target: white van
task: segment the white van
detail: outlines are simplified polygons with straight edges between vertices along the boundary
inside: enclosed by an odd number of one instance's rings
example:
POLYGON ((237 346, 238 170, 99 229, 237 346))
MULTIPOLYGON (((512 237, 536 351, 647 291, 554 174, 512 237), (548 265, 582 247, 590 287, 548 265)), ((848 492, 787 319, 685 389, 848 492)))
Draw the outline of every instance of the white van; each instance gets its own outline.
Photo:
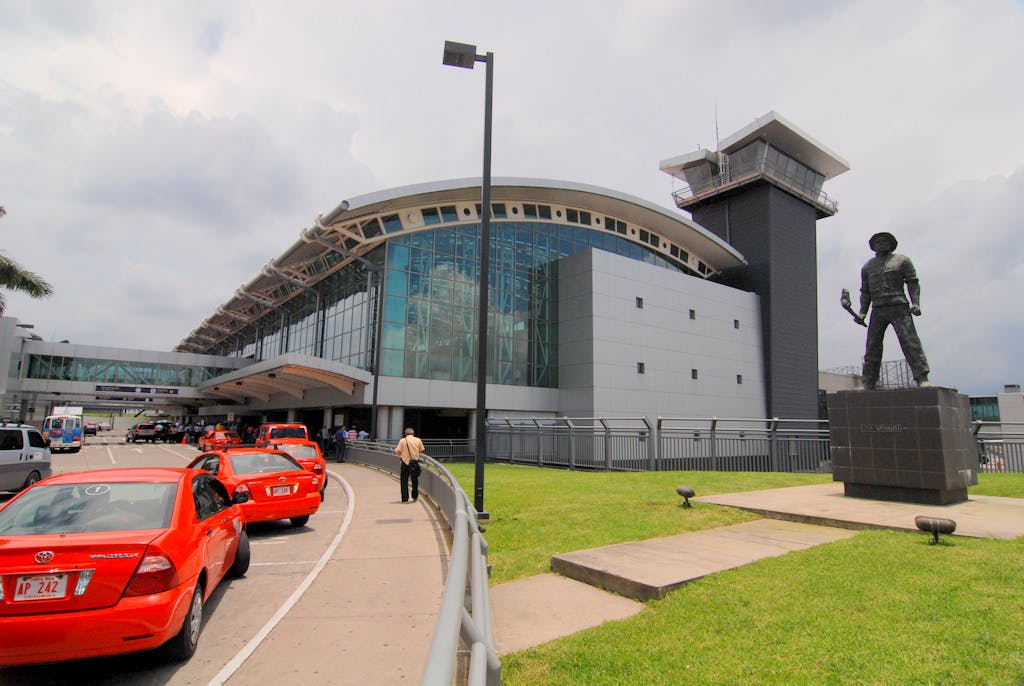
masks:
POLYGON ((32 426, 9 423, 0 425, 0 491, 17 491, 27 487, 40 480, 51 476, 51 453, 41 433, 32 426))

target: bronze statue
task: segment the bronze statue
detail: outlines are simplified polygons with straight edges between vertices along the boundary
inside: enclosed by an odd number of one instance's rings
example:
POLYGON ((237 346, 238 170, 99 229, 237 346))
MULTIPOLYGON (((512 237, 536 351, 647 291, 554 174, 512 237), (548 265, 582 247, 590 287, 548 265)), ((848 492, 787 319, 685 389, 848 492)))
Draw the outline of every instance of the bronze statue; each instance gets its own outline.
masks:
POLYGON ((863 387, 868 390, 876 389, 878 383, 885 331, 891 325, 895 330, 905 358, 918 385, 923 387, 933 385, 928 381, 929 367, 912 316, 921 316, 920 301, 920 287, 914 266, 908 257, 894 253, 898 241, 891 233, 883 232, 872 235, 868 244, 876 254, 861 269, 860 313, 853 312, 848 291, 843 289, 840 303, 854 318, 855 322, 868 328, 862 375, 863 387), (870 320, 866 323, 869 307, 871 311, 870 320))

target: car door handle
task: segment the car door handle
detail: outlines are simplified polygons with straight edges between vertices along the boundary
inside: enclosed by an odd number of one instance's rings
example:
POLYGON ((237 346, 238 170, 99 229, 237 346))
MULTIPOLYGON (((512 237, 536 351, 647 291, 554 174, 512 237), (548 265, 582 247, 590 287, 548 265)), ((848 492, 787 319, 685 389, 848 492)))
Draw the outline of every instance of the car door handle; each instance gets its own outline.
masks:
POLYGON ((207 537, 211 537, 213 534, 213 530, 211 529, 206 529, 205 534, 207 537))

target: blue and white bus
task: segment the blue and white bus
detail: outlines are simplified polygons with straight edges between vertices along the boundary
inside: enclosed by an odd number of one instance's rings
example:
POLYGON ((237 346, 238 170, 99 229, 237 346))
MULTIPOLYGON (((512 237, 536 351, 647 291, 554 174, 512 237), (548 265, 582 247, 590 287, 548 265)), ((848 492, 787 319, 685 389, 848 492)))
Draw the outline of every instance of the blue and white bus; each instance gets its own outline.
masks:
POLYGON ((63 451, 78 452, 81 448, 84 441, 82 415, 57 414, 48 416, 43 421, 42 430, 43 436, 49 440, 51 452, 63 451))

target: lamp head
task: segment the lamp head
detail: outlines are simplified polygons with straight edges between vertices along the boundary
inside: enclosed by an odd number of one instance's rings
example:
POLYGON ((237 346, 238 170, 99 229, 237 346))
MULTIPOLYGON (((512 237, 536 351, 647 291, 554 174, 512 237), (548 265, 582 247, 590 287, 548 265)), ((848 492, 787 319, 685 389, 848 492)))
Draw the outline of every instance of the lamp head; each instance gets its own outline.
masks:
POLYGON ((462 68, 473 69, 476 59, 476 46, 450 41, 445 41, 443 56, 443 64, 462 68))

